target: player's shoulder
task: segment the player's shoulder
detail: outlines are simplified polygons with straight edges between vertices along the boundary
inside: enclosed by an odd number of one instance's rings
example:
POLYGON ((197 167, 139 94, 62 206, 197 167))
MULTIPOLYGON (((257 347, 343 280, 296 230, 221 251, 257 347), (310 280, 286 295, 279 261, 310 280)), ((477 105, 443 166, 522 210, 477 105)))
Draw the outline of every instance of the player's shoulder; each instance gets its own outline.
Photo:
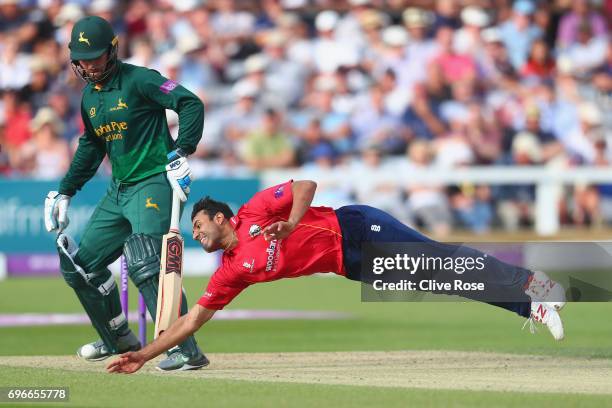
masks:
POLYGON ((125 62, 121 62, 121 73, 123 77, 127 77, 133 80, 139 80, 150 77, 158 77, 162 75, 156 70, 146 67, 131 64, 125 62))
POLYGON ((249 223, 251 221, 260 220, 269 216, 266 206, 261 203, 260 200, 253 200, 253 198, 241 206, 236 214, 236 218, 240 221, 240 225, 234 226, 238 228, 245 226, 243 224, 249 223))

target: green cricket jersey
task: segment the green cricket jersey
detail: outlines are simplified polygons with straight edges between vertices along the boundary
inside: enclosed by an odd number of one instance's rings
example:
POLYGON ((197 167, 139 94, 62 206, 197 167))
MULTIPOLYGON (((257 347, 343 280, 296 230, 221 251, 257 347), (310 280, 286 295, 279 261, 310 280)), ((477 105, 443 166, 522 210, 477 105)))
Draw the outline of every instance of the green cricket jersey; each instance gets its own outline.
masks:
POLYGON ((167 161, 167 153, 179 146, 187 155, 194 152, 203 132, 204 112, 203 105, 198 97, 174 81, 166 79, 156 71, 118 61, 117 71, 107 83, 102 86, 89 84, 84 88, 81 106, 81 113, 85 128, 69 170, 61 182, 59 193, 72 196, 93 176, 106 154, 112 164, 112 175, 115 180, 124 183, 132 183, 165 171, 167 161), (170 135, 166 119, 165 109, 171 109, 179 113, 179 132, 176 146, 170 135))

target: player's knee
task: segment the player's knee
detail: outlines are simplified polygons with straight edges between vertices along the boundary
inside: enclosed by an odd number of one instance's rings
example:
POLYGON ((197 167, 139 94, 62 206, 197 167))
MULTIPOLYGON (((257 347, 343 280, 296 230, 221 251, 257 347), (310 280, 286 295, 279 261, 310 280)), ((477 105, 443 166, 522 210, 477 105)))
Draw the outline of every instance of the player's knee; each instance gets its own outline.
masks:
POLYGON ((137 233, 129 236, 124 245, 124 253, 126 258, 128 270, 128 274, 136 286, 139 286, 151 278, 157 279, 159 274, 160 264, 161 241, 147 234, 137 233))
POLYGON ((68 285, 69 286, 74 289, 81 289, 87 287, 87 283, 80 273, 75 270, 71 271, 61 269, 62 276, 68 285))
POLYGON ((87 245, 83 245, 83 243, 81 243, 74 257, 75 264, 79 265, 83 270, 88 271, 101 271, 106 269, 110 263, 110 261, 101 258, 100 253, 100 248, 91 248, 87 245))

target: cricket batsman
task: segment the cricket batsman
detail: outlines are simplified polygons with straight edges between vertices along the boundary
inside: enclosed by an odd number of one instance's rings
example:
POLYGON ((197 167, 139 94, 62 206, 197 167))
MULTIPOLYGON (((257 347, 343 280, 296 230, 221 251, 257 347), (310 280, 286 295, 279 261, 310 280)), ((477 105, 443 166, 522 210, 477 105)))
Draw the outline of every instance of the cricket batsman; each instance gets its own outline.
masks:
MULTIPOLYGON (((317 185, 311 181, 290 181, 256 193, 235 215, 227 204, 206 197, 195 204, 192 213, 193 238, 200 242, 206 252, 223 251, 221 265, 211 277, 205 292, 196 305, 153 342, 141 350, 122 354, 107 366, 108 373, 134 373, 147 362, 190 336, 245 289, 252 284, 325 272, 332 272, 356 281, 367 280, 362 274, 363 244, 382 243, 388 244, 400 242, 419 243, 429 247, 436 253, 444 252, 450 256, 485 255, 477 250, 433 241, 379 209, 361 205, 346 206, 335 210, 328 207, 310 207, 317 185)), ((545 324, 555 339, 560 341, 565 336, 559 311, 565 304, 565 295, 562 287, 541 272, 534 272, 504 263, 489 255, 486 261, 485 281, 489 285, 503 289, 511 300, 503 302, 488 302, 528 318, 527 322, 537 322, 545 324)))
MULTIPOLYGON (((166 79, 154 70, 123 63, 117 57, 118 39, 109 23, 98 16, 87 16, 78 21, 72 29, 69 47, 73 70, 87 83, 82 94, 81 114, 85 129, 68 172, 60 182, 59 190, 49 192, 45 201, 45 224, 48 231, 56 231, 61 271, 67 284, 73 289, 101 339, 78 348, 77 355, 89 361, 103 360, 111 355, 140 349, 141 345, 130 328, 121 308, 118 288, 107 266, 125 253, 130 278, 143 296, 150 314, 155 320, 162 237, 169 229, 173 190, 184 203, 190 190, 191 172, 186 156, 195 150, 203 132, 204 110, 199 98, 176 82, 166 79), (84 231, 79 245, 62 232, 69 224, 68 211, 70 200, 96 172, 106 155, 112 167, 112 178, 106 193, 99 202, 84 231), (176 143, 171 138, 166 119, 165 109, 172 109, 179 114, 179 132, 176 143)), ((198 347, 193 336, 186 336, 157 367, 165 371, 195 369, 208 365, 208 361, 198 347)), ((186 299, 183 293, 182 314, 187 313, 186 299)))

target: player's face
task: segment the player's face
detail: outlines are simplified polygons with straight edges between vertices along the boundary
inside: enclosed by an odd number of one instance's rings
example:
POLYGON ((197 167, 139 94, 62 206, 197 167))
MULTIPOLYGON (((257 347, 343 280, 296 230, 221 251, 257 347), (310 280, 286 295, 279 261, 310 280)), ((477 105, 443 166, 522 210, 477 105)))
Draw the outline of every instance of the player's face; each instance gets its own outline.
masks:
POLYGON ((79 65, 83 68, 88 77, 95 82, 97 80, 104 74, 108 60, 108 53, 105 53, 99 57, 95 59, 89 60, 78 60, 79 65))
POLYGON ((219 213, 212 218, 212 221, 204 211, 199 211, 193 219, 193 239, 199 242, 205 251, 209 253, 222 249, 222 229, 221 224, 223 220, 223 215, 219 213))

